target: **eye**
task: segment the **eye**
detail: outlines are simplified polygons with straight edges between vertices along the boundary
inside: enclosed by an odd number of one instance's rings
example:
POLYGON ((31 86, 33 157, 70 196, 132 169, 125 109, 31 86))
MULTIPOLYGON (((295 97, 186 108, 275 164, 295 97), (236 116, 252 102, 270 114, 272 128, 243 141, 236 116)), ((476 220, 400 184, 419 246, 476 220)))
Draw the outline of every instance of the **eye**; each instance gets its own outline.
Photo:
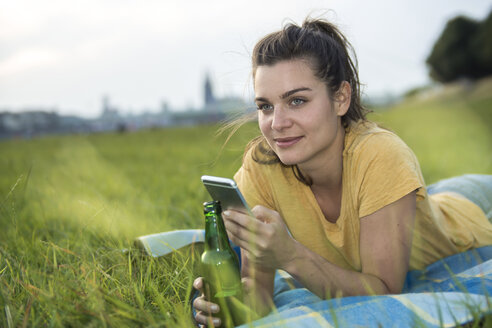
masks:
POLYGON ((269 104, 258 104, 257 107, 258 110, 264 111, 268 111, 273 110, 273 106, 269 104))
POLYGON ((303 104, 304 102, 305 104, 305 100, 300 98, 294 98, 291 102, 292 105, 295 106, 299 106, 303 104))

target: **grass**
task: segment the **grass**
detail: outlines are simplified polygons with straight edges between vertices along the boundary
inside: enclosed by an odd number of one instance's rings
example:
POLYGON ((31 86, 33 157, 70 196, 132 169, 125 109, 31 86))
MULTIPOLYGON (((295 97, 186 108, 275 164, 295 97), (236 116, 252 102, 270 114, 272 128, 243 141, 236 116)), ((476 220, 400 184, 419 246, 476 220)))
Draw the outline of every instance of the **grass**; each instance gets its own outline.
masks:
POLYGON ((474 89, 468 90, 454 86, 447 87, 452 90, 424 99, 413 98, 387 110, 382 109, 376 110, 370 115, 371 119, 394 131, 413 149, 419 160, 425 181, 429 184, 448 177, 468 173, 477 173, 492 174, 492 97, 482 89, 492 90, 492 79, 484 81, 474 89))
POLYGON ((144 131, 128 134, 106 134, 82 136, 51 137, 32 140, 14 140, 0 143, 0 224, 0 303, 2 307, 0 326, 61 326, 176 325, 176 321, 186 327, 190 324, 187 303, 194 261, 184 254, 176 254, 174 259, 159 260, 141 259, 131 253, 125 254, 120 250, 130 247, 134 238, 140 235, 175 229, 202 228, 202 201, 209 200, 199 178, 204 173, 231 175, 240 164, 244 144, 254 131, 235 136, 225 151, 219 151, 225 139, 213 137, 217 126, 144 131))
MULTIPOLYGON (((216 125, 141 131, 123 134, 116 133, 51 137, 29 140, 0 141, 0 327, 51 326, 96 327, 149 326, 191 327, 192 323, 188 304, 192 281, 195 276, 198 251, 190 250, 157 260, 141 257, 130 247, 134 238, 141 235, 176 229, 199 228, 203 227, 201 203, 209 199, 199 179, 202 174, 220 175, 231 177, 240 165, 243 148, 249 139, 259 132, 253 123, 240 129, 222 151, 225 136, 215 137, 216 125), (121 252, 125 248, 130 248, 129 252, 121 252)), ((394 130, 412 147, 419 158, 426 182, 430 183, 449 176, 467 173, 492 173, 492 96, 480 89, 425 100, 411 99, 393 108, 375 110, 371 118, 394 130)))

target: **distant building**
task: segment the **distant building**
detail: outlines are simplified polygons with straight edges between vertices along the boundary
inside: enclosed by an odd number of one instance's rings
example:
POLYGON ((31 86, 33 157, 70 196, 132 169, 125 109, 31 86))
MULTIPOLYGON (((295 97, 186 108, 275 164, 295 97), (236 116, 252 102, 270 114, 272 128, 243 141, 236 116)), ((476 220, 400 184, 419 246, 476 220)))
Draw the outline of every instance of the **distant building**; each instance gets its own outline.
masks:
POLYGON ((123 132, 147 128, 162 127, 174 125, 190 125, 219 122, 236 113, 251 110, 241 98, 233 96, 223 97, 217 97, 214 93, 212 81, 208 72, 203 82, 204 104, 202 108, 189 108, 179 111, 173 111, 167 102, 162 102, 158 111, 146 110, 139 114, 124 114, 115 106, 111 104, 109 96, 103 96, 101 103, 101 113, 99 117, 94 119, 85 119, 74 116, 64 116, 57 114, 55 110, 31 109, 18 113, 13 113, 6 110, 0 112, 0 138, 10 138, 14 137, 27 138, 48 134, 83 133, 110 131, 118 131, 123 132))
POLYGON ((209 73, 205 77, 203 88, 204 94, 204 106, 203 110, 208 113, 225 118, 226 115, 235 112, 242 112, 248 110, 247 105, 244 100, 238 97, 232 96, 224 97, 220 98, 216 97, 213 91, 213 87, 209 73))
POLYGON ((86 120, 73 116, 60 116, 54 111, 47 111, 40 109, 28 110, 20 113, 4 112, 0 112, 0 138, 13 138, 11 137, 28 138, 49 134, 64 133, 75 133, 87 131, 89 129, 89 125, 86 120))
POLYGON ((110 99, 108 95, 104 95, 102 98, 102 112, 98 120, 96 125, 98 130, 103 131, 120 129, 123 124, 124 126, 124 119, 120 115, 117 108, 112 106, 110 102, 110 99))
POLYGON ((205 77, 204 86, 204 99, 205 109, 214 109, 214 104, 215 106, 216 100, 213 91, 211 79, 210 80, 210 75, 207 73, 205 77))

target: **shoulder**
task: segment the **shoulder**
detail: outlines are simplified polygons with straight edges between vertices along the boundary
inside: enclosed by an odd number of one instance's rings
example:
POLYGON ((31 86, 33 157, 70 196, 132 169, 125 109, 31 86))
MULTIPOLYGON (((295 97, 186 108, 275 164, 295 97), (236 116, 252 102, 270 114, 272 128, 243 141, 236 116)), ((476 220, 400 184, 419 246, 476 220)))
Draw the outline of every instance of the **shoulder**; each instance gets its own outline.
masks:
POLYGON ((344 151, 344 170, 349 176, 354 190, 357 194, 356 198, 359 203, 359 217, 364 217, 389 204, 401 198, 414 190, 418 190, 419 199, 423 197, 423 192, 421 188, 424 184, 423 178, 417 158, 405 142, 392 131, 380 127, 373 123, 369 122, 363 126, 356 126, 347 133, 347 147, 344 151))
POLYGON ((408 160, 412 162, 417 160, 414 153, 402 139, 392 131, 379 126, 373 122, 368 121, 366 122, 359 122, 350 127, 347 132, 344 153, 345 157, 350 157, 358 161, 369 161, 377 159, 384 160, 390 159, 391 161, 399 158, 408 160))

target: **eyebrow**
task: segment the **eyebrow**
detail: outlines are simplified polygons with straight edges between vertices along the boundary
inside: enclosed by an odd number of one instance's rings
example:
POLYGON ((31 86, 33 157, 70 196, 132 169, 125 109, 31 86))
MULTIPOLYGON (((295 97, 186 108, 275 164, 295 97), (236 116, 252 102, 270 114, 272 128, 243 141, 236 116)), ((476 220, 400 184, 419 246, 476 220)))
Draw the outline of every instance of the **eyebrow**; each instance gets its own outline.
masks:
MULTIPOLYGON (((302 88, 297 88, 286 92, 279 97, 282 99, 284 99, 298 92, 305 91, 312 91, 312 89, 307 87, 300 87, 302 88)), ((256 96, 255 101, 267 101, 267 99, 262 97, 257 97, 256 96)))

